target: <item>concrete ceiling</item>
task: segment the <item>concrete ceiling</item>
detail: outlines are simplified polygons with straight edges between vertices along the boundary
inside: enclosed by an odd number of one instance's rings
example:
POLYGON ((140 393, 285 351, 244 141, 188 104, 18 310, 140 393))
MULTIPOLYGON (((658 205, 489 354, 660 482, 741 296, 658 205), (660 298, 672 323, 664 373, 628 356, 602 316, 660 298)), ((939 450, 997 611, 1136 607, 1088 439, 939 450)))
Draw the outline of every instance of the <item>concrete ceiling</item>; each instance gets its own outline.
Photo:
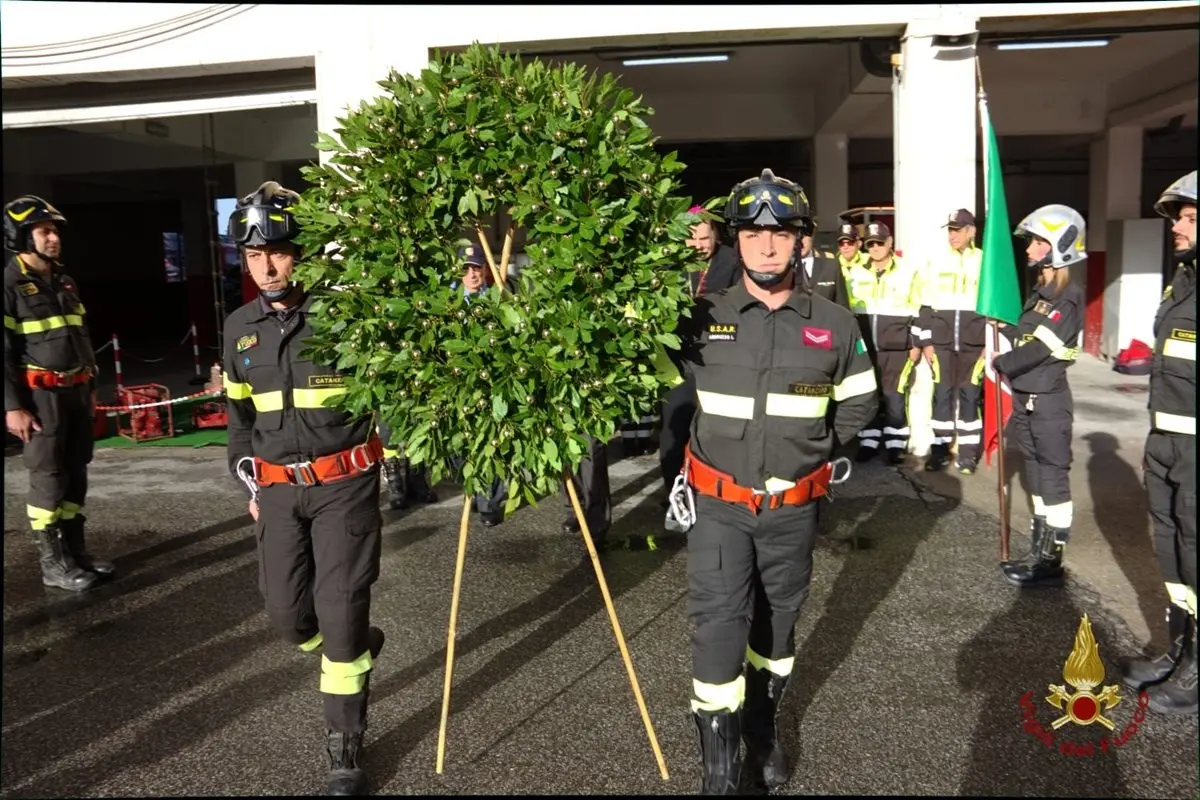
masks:
MULTIPOLYGON (((978 50, 984 83, 1027 84, 1070 82, 1076 83, 1099 82, 1108 84, 1196 46, 1200 36, 1195 29, 1119 35, 1105 47, 1064 49, 998 51, 990 44, 982 42, 978 50)), ((1195 74, 1196 62, 1190 59, 1180 65, 1180 69, 1189 69, 1195 74)))

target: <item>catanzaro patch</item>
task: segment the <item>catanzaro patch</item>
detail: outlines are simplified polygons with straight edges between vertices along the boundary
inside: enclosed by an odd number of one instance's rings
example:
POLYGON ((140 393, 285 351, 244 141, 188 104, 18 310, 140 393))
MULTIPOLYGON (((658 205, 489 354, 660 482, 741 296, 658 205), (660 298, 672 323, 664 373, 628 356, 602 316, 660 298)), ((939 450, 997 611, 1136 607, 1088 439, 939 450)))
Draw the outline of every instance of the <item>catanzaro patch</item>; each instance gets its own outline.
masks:
POLYGON ((307 381, 307 388, 330 388, 341 387, 345 385, 345 378, 341 375, 310 375, 307 381))
POLYGON ((1171 331, 1170 338, 1176 340, 1191 342, 1196 342, 1197 332, 1193 330, 1181 329, 1176 328, 1171 331))
POLYGON ((808 397, 826 397, 831 395, 831 384, 815 384, 793 383, 788 386, 789 393, 793 395, 808 397))

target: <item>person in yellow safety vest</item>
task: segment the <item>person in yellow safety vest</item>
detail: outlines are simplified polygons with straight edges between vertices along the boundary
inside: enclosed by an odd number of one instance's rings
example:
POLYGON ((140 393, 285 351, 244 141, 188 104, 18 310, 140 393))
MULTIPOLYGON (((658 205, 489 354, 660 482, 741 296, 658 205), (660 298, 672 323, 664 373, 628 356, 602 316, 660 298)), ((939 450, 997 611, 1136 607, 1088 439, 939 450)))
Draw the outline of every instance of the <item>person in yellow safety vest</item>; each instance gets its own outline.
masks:
POLYGON ((856 227, 853 223, 842 221, 839 226, 837 243, 838 249, 838 261, 842 271, 843 277, 848 283, 849 271, 852 266, 864 264, 868 261, 867 255, 862 248, 862 244, 856 227))
POLYGON ((917 270, 894 255, 890 230, 884 223, 870 222, 866 230, 867 260, 847 267, 847 287, 851 311, 856 315, 876 371, 877 382, 882 394, 880 413, 872 424, 858 433, 860 445, 856 460, 861 462, 869 460, 879 451, 881 440, 888 453, 889 464, 902 464, 909 437, 906 397, 910 376, 921 352, 914 344, 914 322, 919 312, 918 279, 917 270))
POLYGON ((956 467, 962 475, 975 473, 979 457, 982 429, 980 412, 986 320, 975 312, 982 255, 974 243, 975 218, 969 210, 959 209, 951 212, 945 226, 949 245, 925 265, 920 276, 920 301, 922 306, 916 338, 932 371, 934 385, 932 417, 933 441, 925 466, 926 471, 940 471, 946 467, 956 431, 958 447, 956 467), (956 414, 955 395, 959 400, 956 414))

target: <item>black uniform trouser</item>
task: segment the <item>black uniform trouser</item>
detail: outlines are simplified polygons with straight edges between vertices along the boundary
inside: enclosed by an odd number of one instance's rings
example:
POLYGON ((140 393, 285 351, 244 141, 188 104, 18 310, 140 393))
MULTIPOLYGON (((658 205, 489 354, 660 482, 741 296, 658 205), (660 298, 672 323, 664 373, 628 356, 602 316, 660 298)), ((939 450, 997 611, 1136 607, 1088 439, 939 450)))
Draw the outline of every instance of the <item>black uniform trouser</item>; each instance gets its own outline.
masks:
POLYGON ((1196 550, 1196 501, 1195 436, 1151 431, 1147 439, 1144 454, 1144 478, 1150 512, 1153 522, 1153 538, 1164 581, 1173 604, 1188 608, 1191 615, 1196 616, 1197 569, 1196 550))
POLYGON ((703 495, 696 500, 697 521, 687 536, 688 559, 689 615, 693 625, 692 648, 693 687, 698 700, 718 707, 729 691, 728 686, 739 679, 748 650, 772 662, 794 656, 794 627, 810 587, 816 528, 817 502, 762 511, 756 515, 744 506, 738 506, 703 495))
POLYGON ((368 677, 373 666, 368 644, 371 589, 380 572, 382 518, 379 506, 379 469, 366 474, 323 485, 304 487, 278 483, 260 489, 259 517, 255 530, 258 546, 260 588, 272 626, 284 639, 308 653, 322 647, 320 690, 323 695, 326 727, 350 733, 365 731, 367 722, 368 677))
POLYGON ((677 477, 683 469, 685 447, 689 441, 691 424, 697 409, 698 403, 694 378, 688 377, 680 384, 669 390, 664 400, 662 411, 662 421, 659 444, 659 461, 666 492, 669 494, 677 477))
MULTIPOLYGON (((426 470, 422 467, 410 467, 407 471, 407 481, 406 490, 409 495, 425 493, 430 491, 426 470)), ((403 443, 392 442, 392 431, 386 424, 381 421, 377 424, 377 430, 384 448, 384 458, 400 458, 399 449, 403 443)))
MULTIPOLYGON (((497 478, 490 487, 487 494, 477 494, 474 499, 475 508, 481 513, 498 512, 502 510, 508 497, 507 484, 503 479, 497 478)), ((461 476, 461 472, 465 464, 465 459, 460 457, 452 459, 451 466, 461 476)))
POLYGON ((62 520, 69 520, 78 515, 85 503, 87 491, 87 467, 93 457, 93 417, 90 388, 85 384, 69 388, 32 390, 33 412, 42 429, 33 431, 31 440, 24 445, 23 458, 28 471, 30 488, 27 499, 27 512, 31 528, 36 531, 62 520))
MULTIPOLYGON (((589 437, 589 451, 580 464, 578 471, 571 477, 586 519, 590 533, 596 538, 606 534, 611 525, 611 497, 608 468, 606 443, 589 437)), ((562 490, 570 517, 574 518, 574 510, 565 486, 562 490)))
POLYGON ((982 395, 981 379, 982 371, 977 369, 983 348, 971 348, 957 351, 935 346, 932 423, 933 435, 932 444, 950 448, 957 430, 958 458, 962 461, 978 462, 981 449, 982 421, 980 414, 982 395), (957 415, 955 408, 956 396, 958 402, 957 415))
POLYGON ((882 397, 879 413, 873 423, 858 433, 860 447, 879 448, 881 440, 886 449, 906 449, 910 433, 906 409, 907 386, 911 378, 912 367, 907 351, 881 351, 876 352, 874 361, 877 381, 882 397))
POLYGON ((1073 515, 1069 477, 1072 454, 1073 399, 1069 389, 1061 392, 1032 395, 1013 391, 1013 411, 1006 428, 1007 433, 1022 456, 1028 490, 1032 496, 1035 516, 1044 517, 1048 526, 1065 530, 1071 526, 1073 515))

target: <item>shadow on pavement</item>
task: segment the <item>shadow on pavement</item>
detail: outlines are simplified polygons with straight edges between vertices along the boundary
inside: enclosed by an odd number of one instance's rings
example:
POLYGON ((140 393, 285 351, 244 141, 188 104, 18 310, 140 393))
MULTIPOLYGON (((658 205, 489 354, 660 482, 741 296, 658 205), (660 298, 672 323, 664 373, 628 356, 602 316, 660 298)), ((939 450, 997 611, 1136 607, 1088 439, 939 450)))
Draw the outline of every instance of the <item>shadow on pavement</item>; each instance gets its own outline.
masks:
POLYGON ((1085 435, 1091 452, 1087 465, 1088 482, 1096 523, 1121 571, 1135 590, 1140 611, 1153 637, 1160 637, 1159 645, 1166 647, 1165 630, 1161 620, 1168 603, 1150 532, 1148 504, 1140 474, 1119 454, 1120 442, 1109 433, 1095 432, 1085 435))
MULTIPOLYGON (((1118 763, 1115 748, 1103 754, 1098 744, 1105 736, 1117 734, 1131 721, 1138 699, 1122 686, 1123 701, 1107 715, 1117 725, 1114 734, 1095 724, 1085 727, 1069 723, 1055 731, 1050 724, 1063 713, 1046 702, 1050 684, 1064 685, 1064 665, 1070 655, 1083 612, 1064 589, 1013 590, 1012 602, 958 653, 956 667, 958 686, 980 699, 980 710, 958 794, 962 796, 1004 796, 1049 797, 1062 796, 1129 797, 1118 763), (1025 713, 1035 713, 1037 725, 1053 738, 1049 747, 1025 729, 1025 713), (1092 757, 1066 754, 1058 749, 1064 741, 1082 745, 1091 742, 1096 751, 1092 757), (1029 711, 1022 707, 1022 697, 1028 692, 1029 711)), ((1120 684, 1113 653, 1118 640, 1109 621, 1088 614, 1106 672, 1102 685, 1120 684)), ((998 572, 994 579, 999 585, 1005 581, 998 572)), ((1066 684, 1067 693, 1075 690, 1066 684)))
MULTIPOLYGON (((547 617, 541 625, 490 659, 471 675, 455 679, 451 697, 450 725, 453 730, 454 718, 499 684, 560 641, 565 635, 595 615, 607 616, 590 557, 584 555, 583 560, 538 596, 483 623, 457 639, 455 647, 456 659, 536 619, 547 617)), ((436 731, 440 720, 441 693, 436 699, 368 745, 369 772, 374 787, 386 785, 398 774, 405 757, 415 749, 425 737, 436 731)), ((683 539, 672 539, 656 551, 620 560, 620 568, 613 568, 614 558, 601 555, 609 591, 614 601, 646 580, 683 547, 683 539)), ((372 704, 376 703, 406 688, 429 674, 444 671, 446 651, 444 647, 372 688, 372 704)))
MULTIPOLYGON (((867 538, 854 533, 859 545, 844 554, 842 567, 829 594, 821 617, 803 643, 798 641, 793 686, 784 699, 778 724, 780 738, 793 763, 803 764, 800 731, 805 714, 823 686, 850 655, 867 621, 900 580, 917 550, 930 534, 941 515, 951 513, 962 503, 962 488, 958 477, 945 474, 934 475, 935 480, 917 482, 908 470, 915 468, 912 458, 900 473, 918 490, 919 498, 897 496, 879 497, 872 515, 856 527, 872 532, 867 538), (894 525, 894 520, 904 520, 904 525, 894 525)), ((853 515, 856 505, 861 511, 861 502, 835 502, 822 508, 821 515, 834 528, 840 515, 853 515)))

